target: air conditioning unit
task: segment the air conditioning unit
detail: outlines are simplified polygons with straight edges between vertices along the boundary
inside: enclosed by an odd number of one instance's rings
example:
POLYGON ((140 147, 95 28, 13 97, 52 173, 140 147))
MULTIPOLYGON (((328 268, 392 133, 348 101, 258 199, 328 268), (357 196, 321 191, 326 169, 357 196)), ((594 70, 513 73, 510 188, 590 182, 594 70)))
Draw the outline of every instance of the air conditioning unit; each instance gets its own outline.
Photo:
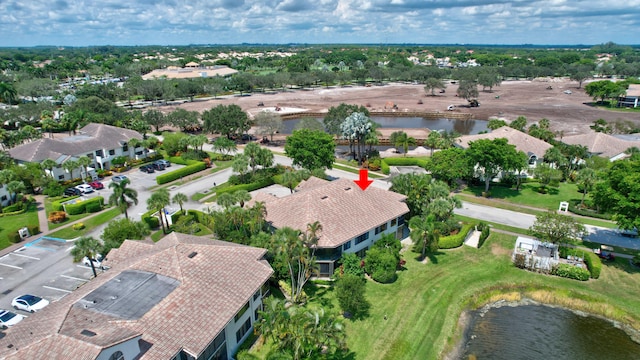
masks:
POLYGON ((30 236, 29 231, 27 227, 23 227, 18 230, 19 235, 21 239, 24 239, 30 236))

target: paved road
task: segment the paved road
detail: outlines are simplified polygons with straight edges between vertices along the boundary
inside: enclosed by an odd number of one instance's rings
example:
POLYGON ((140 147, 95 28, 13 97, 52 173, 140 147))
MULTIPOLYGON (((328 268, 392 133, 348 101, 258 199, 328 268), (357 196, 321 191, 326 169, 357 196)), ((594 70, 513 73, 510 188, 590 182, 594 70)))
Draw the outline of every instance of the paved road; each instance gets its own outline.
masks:
MULTIPOLYGON (((463 202, 462 208, 453 210, 455 213, 461 215, 477 219, 506 225, 523 229, 527 229, 532 226, 536 219, 534 215, 527 214, 465 202, 463 202)), ((640 250, 640 239, 622 236, 615 230, 596 226, 586 225, 586 228, 589 233, 584 240, 607 245, 618 246, 630 249, 640 250)))

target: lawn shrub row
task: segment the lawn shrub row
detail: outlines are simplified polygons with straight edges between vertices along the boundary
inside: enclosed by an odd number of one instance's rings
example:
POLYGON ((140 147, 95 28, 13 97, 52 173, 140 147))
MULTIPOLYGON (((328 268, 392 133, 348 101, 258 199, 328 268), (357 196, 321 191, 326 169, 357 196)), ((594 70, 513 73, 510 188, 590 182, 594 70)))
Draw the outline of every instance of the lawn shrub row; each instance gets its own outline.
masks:
POLYGON ((216 190, 216 194, 219 196, 223 193, 232 193, 239 190, 253 191, 268 186, 275 184, 273 178, 265 178, 259 181, 247 184, 242 184, 231 186, 224 188, 216 190))
POLYGON ((184 176, 190 175, 206 169, 206 164, 203 162, 195 161, 193 164, 185 166, 185 167, 157 176, 156 179, 157 184, 160 185, 176 180, 184 176))
POLYGON ((467 223, 462 226, 458 234, 447 236, 439 238, 438 244, 440 249, 450 249, 460 247, 464 242, 467 236, 474 228, 476 224, 474 223, 467 223))
POLYGON ((478 248, 482 247, 482 246, 486 240, 490 235, 490 228, 487 223, 480 222, 477 227, 477 229, 481 231, 480 238, 479 236, 478 248))
POLYGON ((578 249, 574 248, 560 247, 560 256, 565 258, 569 255, 579 257, 584 257, 584 261, 593 279, 598 279, 600 275, 602 268, 602 262, 600 258, 596 254, 591 251, 587 249, 578 249))
POLYGON ((566 278, 574 279, 582 281, 587 281, 591 275, 587 269, 577 267, 573 265, 567 264, 559 264, 552 270, 552 274, 558 276, 566 278))
POLYGON ((80 197, 78 196, 70 196, 72 197, 62 198, 61 199, 54 201, 52 201, 51 205, 52 207, 52 211, 63 211, 64 209, 63 205, 60 203, 64 202, 80 197))
POLYGON ((388 175, 390 172, 390 168, 388 163, 383 159, 381 162, 381 170, 383 174, 388 175))
POLYGON ((578 202, 577 203, 571 202, 568 209, 571 213, 578 215, 590 217, 607 220, 611 220, 613 215, 609 214, 604 214, 598 213, 592 210, 586 209, 582 209, 577 206, 578 202))
POLYGON ((427 164, 427 160, 423 159, 419 159, 408 157, 392 157, 388 158, 384 158, 382 162, 390 166, 419 166, 426 169, 427 164))
MULTIPOLYGON (((12 243, 17 243, 21 241, 20 234, 19 236, 18 230, 14 232, 10 233, 6 236, 8 236, 8 240, 12 243)), ((38 225, 26 225, 30 235, 32 236, 40 233, 40 230, 38 225)))
POLYGON ((73 204, 69 204, 65 205, 65 211, 70 215, 75 215, 82 214, 86 212, 95 212, 100 211, 104 203, 104 199, 101 195, 96 197, 92 198, 73 204))

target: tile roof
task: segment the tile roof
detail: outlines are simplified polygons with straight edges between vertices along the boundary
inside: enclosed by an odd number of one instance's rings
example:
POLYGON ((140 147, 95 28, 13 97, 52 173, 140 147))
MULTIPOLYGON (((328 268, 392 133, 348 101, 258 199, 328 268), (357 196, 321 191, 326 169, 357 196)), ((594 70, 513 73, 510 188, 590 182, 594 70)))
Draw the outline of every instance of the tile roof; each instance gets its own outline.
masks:
POLYGON ((64 359, 95 359, 101 349, 139 336, 151 346, 139 359, 169 359, 182 349, 194 354, 200 354, 252 296, 269 278, 273 271, 263 257, 267 250, 176 233, 171 233, 154 245, 127 240, 120 248, 109 253, 105 261, 111 268, 92 281, 12 328, 0 342, 0 358, 15 359, 33 358, 64 359), (137 320, 127 320, 74 305, 87 295, 120 276, 123 272, 132 270, 153 273, 175 279, 179 282, 179 286, 137 320), (82 335, 83 330, 88 330, 96 334, 92 336, 82 335))
POLYGON ((640 141, 631 141, 618 138, 614 136, 599 132, 589 132, 591 133, 576 135, 566 136, 558 140, 569 145, 582 145, 587 147, 588 151, 592 154, 602 156, 610 159, 625 152, 628 149, 632 147, 636 147, 640 148, 640 141))
POLYGON ((468 148, 470 142, 482 139, 486 139, 493 140, 499 138, 506 138, 509 144, 511 144, 515 146, 517 150, 524 152, 526 154, 535 154, 538 158, 542 158, 547 150, 553 146, 548 143, 520 131, 507 126, 503 126, 488 133, 482 134, 461 136, 457 140, 456 144, 464 149, 468 148))
POLYGON ((640 84, 630 84, 627 90, 626 91, 626 96, 633 97, 640 97, 640 84))
POLYGON ((47 159, 51 159, 55 160, 61 157, 67 157, 81 155, 99 149, 114 149, 119 147, 133 138, 142 139, 142 135, 136 131, 103 124, 90 123, 79 130, 76 135, 60 138, 44 138, 9 149, 8 151, 12 158, 26 162, 39 162, 47 159))
POLYGON ((330 182, 312 177, 298 186, 295 193, 285 197, 277 198, 269 195, 256 197, 255 201, 263 201, 267 210, 267 219, 275 228, 289 227, 302 231, 306 230, 308 224, 318 221, 322 226, 322 231, 319 238, 318 247, 333 248, 338 246, 353 238, 382 224, 410 212, 405 202, 406 196, 371 186, 364 191, 359 188, 352 180, 340 179, 330 182))

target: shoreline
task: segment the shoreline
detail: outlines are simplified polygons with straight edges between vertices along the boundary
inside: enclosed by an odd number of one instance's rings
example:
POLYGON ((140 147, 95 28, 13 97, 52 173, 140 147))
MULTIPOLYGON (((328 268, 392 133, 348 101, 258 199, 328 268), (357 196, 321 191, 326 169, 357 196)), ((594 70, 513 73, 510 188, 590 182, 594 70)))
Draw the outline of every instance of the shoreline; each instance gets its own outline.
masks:
POLYGON ((448 351, 445 347, 445 353, 442 357, 443 360, 455 360, 460 358, 469 339, 471 321, 476 312, 481 316, 490 310, 507 306, 514 307, 531 305, 538 306, 543 306, 570 311, 575 314, 581 316, 591 316, 609 322, 615 327, 625 332, 633 342, 640 344, 640 329, 636 329, 632 326, 626 323, 612 319, 601 314, 586 311, 565 306, 552 302, 546 302, 535 300, 520 293, 522 297, 517 300, 512 300, 514 293, 504 293, 496 296, 499 299, 494 299, 490 302, 474 307, 470 307, 463 310, 458 319, 456 329, 453 335, 457 342, 448 351), (500 298, 502 294, 504 298, 500 298))

